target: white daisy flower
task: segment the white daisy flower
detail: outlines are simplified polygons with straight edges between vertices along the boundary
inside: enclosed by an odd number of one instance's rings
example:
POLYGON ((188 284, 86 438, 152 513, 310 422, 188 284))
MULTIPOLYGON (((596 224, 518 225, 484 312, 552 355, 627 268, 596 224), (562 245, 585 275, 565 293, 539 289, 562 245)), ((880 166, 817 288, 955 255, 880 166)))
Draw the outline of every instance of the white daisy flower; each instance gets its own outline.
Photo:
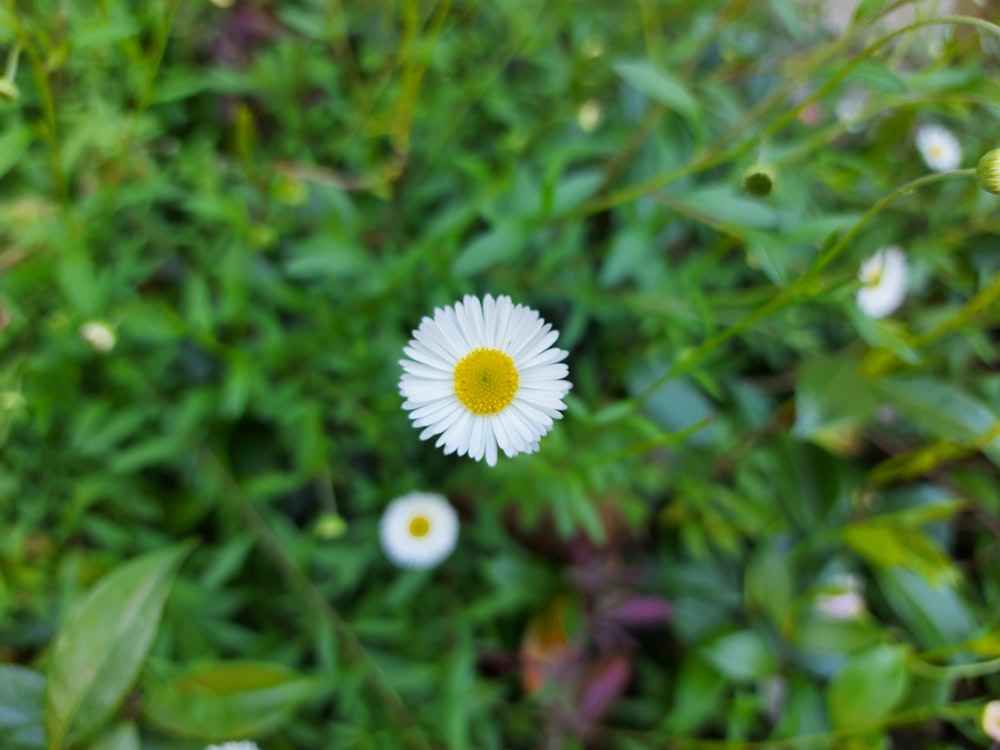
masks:
POLYGON ((81 337, 95 350, 102 353, 106 353, 111 351, 115 347, 117 339, 115 334, 108 324, 100 321, 90 321, 81 326, 80 331, 81 337))
POLYGON ((879 249, 874 255, 863 262, 859 271, 859 277, 863 284, 857 295, 857 303, 862 312, 873 318, 882 318, 894 312, 902 303, 905 297, 907 278, 907 264, 905 255, 899 247, 890 246, 879 249))
POLYGON ((952 132, 942 126, 936 125, 924 125, 917 129, 916 138, 916 144, 926 165, 933 171, 942 172, 954 170, 961 166, 962 154, 961 147, 957 139, 952 132))
POLYGON ((399 360, 404 370, 399 386, 414 426, 423 429, 420 440, 439 435, 436 444, 448 454, 455 453, 496 465, 499 447, 508 457, 538 450, 540 438, 547 434, 565 406, 562 400, 572 386, 565 378, 569 370, 562 362, 569 352, 552 347, 559 334, 532 309, 514 304, 508 296, 478 298, 467 294, 460 303, 435 310, 434 319, 424 317, 404 352, 410 359, 399 360))
POLYGON ((385 510, 380 522, 380 539, 385 554, 396 566, 407 568, 427 568, 435 566, 451 554, 456 544, 459 526, 457 514, 445 498, 439 494, 418 492, 413 492, 392 500, 385 510))
POLYGON ((226 742, 220 745, 213 745, 207 746, 205 750, 259 750, 258 746, 256 743, 249 741, 238 741, 234 742, 226 742))
POLYGON ((993 740, 1000 742, 1000 701, 996 700, 987 703, 984 708, 981 720, 981 725, 984 732, 993 740))

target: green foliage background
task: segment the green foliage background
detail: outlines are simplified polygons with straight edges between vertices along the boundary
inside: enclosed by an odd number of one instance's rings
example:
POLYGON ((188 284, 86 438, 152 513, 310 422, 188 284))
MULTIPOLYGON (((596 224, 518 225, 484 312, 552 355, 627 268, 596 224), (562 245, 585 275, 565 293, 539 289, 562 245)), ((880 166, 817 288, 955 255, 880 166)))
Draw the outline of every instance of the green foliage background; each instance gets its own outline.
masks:
POLYGON ((823 28, 817 7, 786 0, 639 0, 635 2, 239 0, 230 8, 196 0, 5 1, 0 12, 0 49, 10 56, 0 138, 0 747, 16 750, 186 748, 248 737, 266 748, 848 748, 985 746, 978 715, 1000 685, 999 437, 997 199, 979 189, 970 170, 930 177, 912 141, 917 126, 935 121, 955 131, 969 167, 997 143, 1000 31, 988 2, 937 16, 923 3, 912 24, 894 27, 886 12, 912 3, 864 0, 841 35, 823 28), (467 294, 492 292, 534 306, 560 330, 574 385, 567 413, 537 453, 487 466, 442 454, 411 428, 397 391, 400 351, 422 316, 467 294), (378 516, 390 498, 417 489, 446 493, 464 519, 457 552, 434 572, 403 572, 389 566, 377 543, 378 516), (868 320, 855 307, 858 263, 888 243, 905 247, 910 265, 908 302, 889 320, 868 320), (817 609, 851 572, 867 605, 859 617, 835 619, 817 609), (741 176, 759 162, 777 175, 770 196, 741 192, 741 176), (118 337, 112 352, 95 351, 79 334, 87 321, 105 321, 118 337), (527 665, 539 653, 561 661, 540 691, 526 691, 527 665), (854 120, 835 115, 844 96, 864 97, 854 120))

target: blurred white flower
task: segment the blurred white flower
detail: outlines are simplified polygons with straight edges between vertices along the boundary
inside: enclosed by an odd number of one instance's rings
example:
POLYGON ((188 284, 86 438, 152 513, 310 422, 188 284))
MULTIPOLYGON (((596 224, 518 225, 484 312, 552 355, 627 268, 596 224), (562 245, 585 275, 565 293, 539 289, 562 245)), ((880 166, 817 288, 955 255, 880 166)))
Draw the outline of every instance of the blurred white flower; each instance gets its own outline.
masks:
POLYGON ((865 603, 861 590, 861 582, 857 577, 851 574, 841 574, 833 577, 826 592, 817 597, 815 607, 818 613, 830 619, 837 620, 850 620, 859 618, 865 611, 865 603))
POLYGON ((600 104, 594 100, 588 100, 581 105, 577 115, 577 123, 581 130, 586 133, 591 133, 596 129, 600 121, 602 112, 600 104))
POLYGON ((993 740, 1000 742, 1000 701, 996 700, 987 703, 984 708, 981 721, 981 725, 984 732, 993 740))
POLYGON ((81 326, 80 333, 81 337, 96 351, 104 353, 109 352, 115 347, 117 339, 115 334, 109 325, 100 321, 90 321, 81 326))
POLYGON ((859 271, 859 277, 863 285, 857 294, 857 303, 862 312, 873 318, 882 318, 894 312, 902 303, 905 297, 907 278, 907 264, 905 255, 899 247, 890 246, 879 249, 874 255, 863 262, 859 271))
POLYGON ((383 513, 380 523, 380 540, 386 556, 397 566, 407 568, 427 568, 435 566, 451 554, 456 544, 459 528, 459 521, 456 513, 444 496, 435 493, 413 492, 392 500, 383 513))
POLYGON ((256 743, 249 741, 236 741, 234 742, 226 742, 220 745, 213 745, 207 746, 205 750, 260 750, 256 743))
POLYGON ((962 155, 961 147, 957 139, 952 132, 942 126, 930 124, 921 126, 916 132, 916 146, 929 169, 939 172, 950 171, 956 169, 961 165, 962 155))
POLYGON ((868 101, 868 96, 864 89, 858 88, 852 88, 839 98, 835 106, 835 113, 839 121, 845 124, 850 132, 856 132, 861 129, 860 118, 868 101))
POLYGON ((548 433, 565 408, 562 399, 572 386, 565 378, 569 369, 561 362, 569 352, 552 347, 559 334, 533 310, 513 303, 508 295, 495 298, 488 293, 483 300, 469 294, 452 306, 436 309, 433 320, 425 316, 404 351, 409 359, 399 360, 404 370, 398 387, 415 428, 424 428, 419 439, 440 435, 435 445, 444 447, 445 454, 455 453, 496 465, 499 447, 508 457, 537 451, 541 437, 548 433))

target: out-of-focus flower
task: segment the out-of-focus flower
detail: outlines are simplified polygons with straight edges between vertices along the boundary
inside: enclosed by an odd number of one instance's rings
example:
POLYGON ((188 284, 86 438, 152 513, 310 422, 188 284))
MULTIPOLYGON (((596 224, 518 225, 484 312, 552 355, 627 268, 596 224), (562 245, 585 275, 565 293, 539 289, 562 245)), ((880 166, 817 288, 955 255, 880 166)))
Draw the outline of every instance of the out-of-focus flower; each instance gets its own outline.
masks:
POLYGON ((435 493, 413 492, 392 500, 385 510, 380 522, 380 540, 386 556, 397 566, 407 568, 427 568, 435 566, 451 554, 456 544, 459 528, 459 521, 456 513, 444 496, 435 493))
POLYGON ((984 708, 981 721, 982 730, 994 741, 1000 742, 1000 700, 995 700, 987 703, 984 708))
POLYGON ((569 352, 552 347, 559 334, 532 309, 512 303, 510 297, 486 295, 483 300, 468 294, 453 306, 436 309, 433 320, 425 316, 404 352, 410 358, 399 361, 405 371, 398 386, 415 427, 424 428, 419 439, 440 435, 436 443, 447 454, 455 453, 496 465, 499 447, 508 457, 538 451, 540 438, 547 434, 565 407, 562 399, 572 386, 566 379, 568 367, 561 363, 569 352))
POLYGON ((865 611, 865 603, 861 590, 861 583, 856 576, 849 574, 842 574, 834 577, 827 592, 819 596, 816 601, 816 611, 827 618, 837 620, 850 620, 859 618, 865 611))
POLYGON ((341 537, 347 530, 347 523, 343 517, 336 513, 327 513, 320 517, 317 521, 314 527, 314 533, 319 539, 330 540, 341 537))
POLYGON ((838 120, 846 125, 849 131, 856 132, 861 128, 860 118, 867 103, 867 94, 862 88, 851 88, 835 103, 835 113, 838 120))
POLYGON ((859 277, 863 284, 857 295, 857 303, 862 312, 873 318, 882 318, 894 312, 902 303, 905 297, 907 277, 907 264, 905 255, 901 249, 895 246, 880 248, 874 255, 863 262, 859 271, 859 277))
POLYGON ((205 750, 260 750, 256 743, 249 741, 236 741, 234 742, 226 742, 220 745, 213 745, 207 746, 205 750))
POLYGON ((80 333, 81 337, 95 350, 102 353, 110 352, 115 347, 117 340, 116 335, 109 325, 101 321, 90 321, 81 326, 80 333))
POLYGON ((588 100, 581 105, 577 115, 577 123, 581 130, 587 133, 591 133, 596 129, 600 122, 602 112, 600 104, 594 100, 588 100))
POLYGON ((980 158, 977 167, 977 180, 980 187, 982 189, 995 194, 1000 194, 1000 148, 989 151, 980 158))
POLYGON ((951 131, 941 125, 923 125, 916 132, 916 145, 927 166, 933 171, 942 172, 954 170, 960 166, 962 158, 961 147, 957 139, 951 131))

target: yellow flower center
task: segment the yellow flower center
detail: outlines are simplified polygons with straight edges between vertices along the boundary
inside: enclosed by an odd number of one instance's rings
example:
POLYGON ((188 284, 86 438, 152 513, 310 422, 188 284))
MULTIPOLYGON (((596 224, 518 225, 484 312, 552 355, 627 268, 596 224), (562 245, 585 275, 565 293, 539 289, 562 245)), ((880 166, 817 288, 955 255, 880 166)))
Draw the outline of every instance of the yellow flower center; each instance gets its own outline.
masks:
POLYGON ((879 262, 877 263, 873 263, 863 274, 862 282, 865 287, 877 287, 880 285, 882 274, 884 270, 884 262, 879 262))
POLYGON ((409 531, 412 537, 420 538, 426 535, 430 530, 430 522, 426 517, 417 515, 412 518, 409 525, 409 531))
POLYGON ((519 375, 510 356, 499 350, 487 348, 478 348, 467 355, 456 365, 453 373, 455 394, 461 403, 473 413, 479 415, 486 415, 498 413, 510 404, 518 390, 519 375))

